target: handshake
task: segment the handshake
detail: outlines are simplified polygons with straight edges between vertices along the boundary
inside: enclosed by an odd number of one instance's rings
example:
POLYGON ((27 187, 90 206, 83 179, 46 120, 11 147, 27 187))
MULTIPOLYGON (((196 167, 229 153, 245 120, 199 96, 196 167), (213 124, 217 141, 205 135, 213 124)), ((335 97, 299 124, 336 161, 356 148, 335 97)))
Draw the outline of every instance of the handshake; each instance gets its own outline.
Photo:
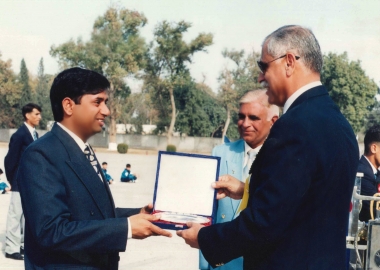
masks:
MULTIPOLYGON (((150 203, 141 209, 140 213, 129 218, 132 229, 132 238, 139 239, 143 239, 152 236, 158 236, 160 235, 168 237, 172 237, 171 233, 151 223, 160 220, 160 214, 151 215, 153 208, 153 204, 150 203)), ((229 175, 224 175, 219 178, 217 182, 212 183, 212 187, 217 190, 217 200, 227 197, 234 199, 241 199, 244 192, 244 183, 229 175)), ((177 231, 177 235, 183 238, 187 244, 194 248, 199 248, 197 237, 199 230, 204 226, 197 223, 189 222, 185 225, 187 225, 190 229, 177 231)))

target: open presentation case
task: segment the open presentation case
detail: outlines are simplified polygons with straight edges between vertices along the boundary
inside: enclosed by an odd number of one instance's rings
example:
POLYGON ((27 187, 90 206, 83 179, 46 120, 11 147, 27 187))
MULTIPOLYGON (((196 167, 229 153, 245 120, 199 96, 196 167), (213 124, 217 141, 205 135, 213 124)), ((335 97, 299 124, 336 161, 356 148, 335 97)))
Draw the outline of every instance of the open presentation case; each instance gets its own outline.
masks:
POLYGON ((220 157, 174 152, 159 151, 153 202, 154 206, 153 210, 153 214, 160 213, 161 217, 159 221, 153 223, 164 229, 177 230, 187 229, 186 223, 189 221, 195 222, 207 226, 214 223, 217 209, 216 196, 216 191, 211 187, 211 183, 217 181, 219 176, 220 157))

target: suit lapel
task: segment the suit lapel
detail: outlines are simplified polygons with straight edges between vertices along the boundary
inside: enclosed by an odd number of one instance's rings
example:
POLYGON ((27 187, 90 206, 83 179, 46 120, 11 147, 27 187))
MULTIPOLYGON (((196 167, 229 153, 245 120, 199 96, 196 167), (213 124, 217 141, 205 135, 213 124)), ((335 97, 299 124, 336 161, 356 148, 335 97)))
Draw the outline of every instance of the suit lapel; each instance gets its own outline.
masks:
POLYGON ((25 133, 27 140, 29 144, 33 142, 34 140, 34 139, 28 128, 25 124, 25 122, 22 126, 23 128, 23 132, 25 133))
MULTIPOLYGON (((227 164, 227 167, 232 167, 234 171, 233 176, 236 178, 240 179, 244 182, 245 181, 243 174, 244 152, 244 141, 240 139, 237 143, 232 145, 230 151, 226 152, 230 155, 226 160, 227 164), (228 164, 228 160, 230 160, 232 164, 228 164)), ((230 199, 231 203, 232 213, 235 213, 240 203, 240 200, 236 200, 230 199)))
POLYGON ((80 148, 71 136, 68 134, 56 124, 54 124, 52 131, 58 138, 66 149, 69 156, 69 160, 65 161, 68 165, 75 173, 78 177, 78 179, 86 188, 93 199, 99 210, 102 214, 104 218, 114 216, 115 212, 114 207, 114 203, 109 188, 105 188, 105 183, 100 180, 98 175, 80 148), (110 206, 112 209, 110 214, 110 206))

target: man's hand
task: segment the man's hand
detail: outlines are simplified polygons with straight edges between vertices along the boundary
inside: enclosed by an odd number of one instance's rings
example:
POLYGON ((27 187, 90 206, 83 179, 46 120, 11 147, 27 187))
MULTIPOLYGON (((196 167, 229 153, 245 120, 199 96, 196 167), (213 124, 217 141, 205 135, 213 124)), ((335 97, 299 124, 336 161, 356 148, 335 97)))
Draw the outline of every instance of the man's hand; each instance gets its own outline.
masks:
POLYGON ((199 249, 198 238, 197 240, 199 231, 204 226, 197 223, 188 222, 187 225, 189 228, 189 229, 177 231, 177 235, 181 237, 185 240, 186 244, 190 245, 192 248, 196 248, 199 249))
POLYGON ((150 222, 159 220, 159 216, 152 215, 146 214, 139 214, 129 217, 130 224, 131 222, 132 232, 132 238, 138 239, 142 239, 146 238, 150 236, 157 236, 161 235, 163 236, 170 237, 172 236, 170 232, 164 230, 152 224, 153 223, 150 222))
POLYGON ((153 205, 154 204, 150 203, 149 204, 143 207, 140 211, 140 213, 145 214, 151 214, 153 210, 153 205))
POLYGON ((212 187, 217 190, 217 200, 222 199, 228 196, 229 197, 233 199, 241 199, 243 196, 244 190, 244 186, 245 184, 237 179, 230 175, 222 175, 224 176, 220 176, 217 182, 212 183, 212 187))

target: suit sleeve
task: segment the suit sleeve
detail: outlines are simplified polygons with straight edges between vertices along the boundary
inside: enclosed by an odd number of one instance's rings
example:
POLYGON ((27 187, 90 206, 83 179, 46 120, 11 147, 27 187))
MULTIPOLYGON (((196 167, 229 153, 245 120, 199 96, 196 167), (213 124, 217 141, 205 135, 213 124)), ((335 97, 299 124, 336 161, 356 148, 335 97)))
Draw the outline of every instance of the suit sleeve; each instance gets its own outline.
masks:
POLYGON ((141 209, 142 208, 116 208, 116 217, 120 218, 121 217, 129 217, 133 215, 139 214, 141 209))
POLYGON ((97 220, 88 218, 89 220, 75 219, 71 210, 75 207, 83 207, 80 205, 69 205, 68 197, 72 194, 65 187, 65 176, 57 169, 50 156, 40 148, 33 147, 27 149, 22 158, 19 171, 18 178, 20 185, 20 191, 24 213, 27 221, 28 231, 34 239, 42 248, 54 251, 67 252, 83 251, 95 253, 103 253, 119 251, 124 251, 126 247, 128 228, 127 218, 112 218, 104 219, 98 216, 97 220))
MULTIPOLYGON (((265 252, 276 244, 296 214, 298 206, 302 203, 303 196, 311 184, 311 167, 313 166, 305 149, 314 150, 302 136, 291 137, 283 132, 278 132, 273 128, 269 137, 255 160, 253 173, 250 184, 250 195, 247 208, 241 212, 239 216, 230 222, 217 224, 212 226, 202 228, 198 235, 198 240, 202 253, 210 264, 214 267, 218 264, 228 262, 238 257, 248 254, 252 256, 265 256, 265 252), (252 185, 257 185, 253 190, 252 185), (260 171, 259 175, 255 172, 260 171)), ((292 130, 292 126, 288 126, 288 129, 281 130, 292 130)))
POLYGON ((23 139, 16 131, 11 138, 9 145, 9 150, 5 158, 4 163, 6 176, 8 181, 11 185, 13 184, 13 180, 15 180, 16 172, 18 165, 20 161, 23 144, 23 139))

